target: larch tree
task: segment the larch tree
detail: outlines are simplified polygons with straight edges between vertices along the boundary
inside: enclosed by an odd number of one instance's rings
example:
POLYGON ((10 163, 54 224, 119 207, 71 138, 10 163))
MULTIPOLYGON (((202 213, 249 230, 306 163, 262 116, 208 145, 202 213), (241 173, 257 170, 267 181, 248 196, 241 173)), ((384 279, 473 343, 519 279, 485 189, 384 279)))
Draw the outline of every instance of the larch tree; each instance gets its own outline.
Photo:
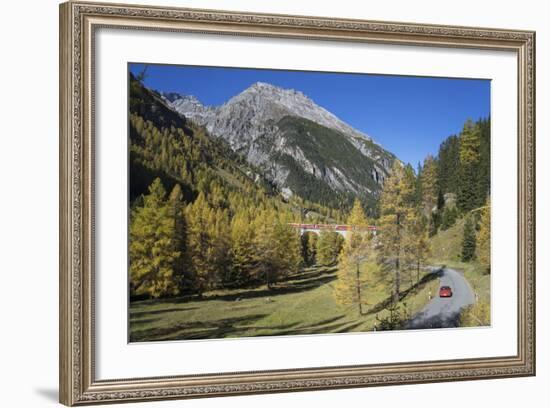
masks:
POLYGON ((186 213, 186 217, 188 225, 187 232, 187 246, 188 255, 194 274, 195 281, 193 286, 196 292, 200 297, 207 290, 213 287, 213 283, 218 279, 216 265, 212 263, 215 256, 215 251, 212 245, 213 241, 211 234, 211 227, 215 220, 215 212, 210 207, 202 191, 193 203, 187 206, 186 213))
POLYGON ((480 119, 476 124, 480 130, 480 159, 477 173, 478 175, 478 190, 479 202, 483 203, 490 194, 490 183, 491 179, 490 175, 491 165, 491 130, 490 119, 480 119))
POLYGON ((232 269, 230 286, 239 286, 248 283, 254 278, 253 274, 257 264, 256 251, 254 246, 255 238, 255 231, 249 216, 243 210, 234 216, 231 223, 232 264, 232 269))
MULTIPOLYGON (((405 240, 406 256, 409 262, 412 266, 416 276, 416 285, 418 285, 420 281, 420 270, 427 260, 430 254, 430 248, 426 218, 418 212, 413 213, 408 222, 408 232, 405 240)), ((411 287, 412 285, 412 278, 411 280, 411 287)))
POLYGON ((193 279, 189 271, 186 255, 186 222, 184 210, 183 195, 180 184, 176 184, 168 197, 169 215, 174 219, 174 244, 180 253, 180 255, 175 259, 174 266, 174 279, 179 287, 181 293, 188 291, 192 288, 193 279))
POLYGON ((324 230, 322 230, 317 241, 316 258, 317 264, 327 266, 333 265, 337 262, 343 246, 344 241, 343 237, 339 234, 335 232, 324 230))
POLYGON ((129 254, 130 260, 130 290, 132 295, 148 295, 154 297, 177 295, 179 289, 174 273, 174 265, 180 254, 176 246, 175 233, 175 221, 170 212, 170 208, 165 201, 166 193, 161 181, 158 177, 149 188, 149 194, 143 197, 143 206, 135 208, 131 213, 129 254))
POLYGON ((367 302, 364 294, 365 286, 369 270, 365 270, 362 266, 370 255, 370 247, 369 232, 365 227, 369 225, 360 202, 357 198, 346 223, 353 227, 345 241, 340 257, 339 268, 337 274, 337 281, 334 287, 334 294, 337 303, 341 305, 357 305, 358 311, 360 315, 364 315, 363 306, 367 302))
POLYGON ((416 173, 415 192, 414 202, 415 206, 416 206, 420 208, 422 205, 422 201, 423 193, 422 189, 423 169, 422 164, 418 161, 416 173))
POLYGON ((382 264, 389 265, 393 272, 393 290, 392 297, 395 304, 400 300, 401 273, 403 268, 402 262, 405 255, 406 239, 407 228, 411 217, 414 211, 413 207, 415 188, 414 180, 406 174, 405 168, 396 160, 393 166, 391 175, 385 181, 382 192, 380 202, 380 208, 381 216, 380 220, 381 228, 381 232, 379 238, 381 246, 381 254, 382 264))
POLYGON ((211 286, 216 286, 228 280, 231 272, 231 241, 230 243, 231 234, 228 211, 225 209, 217 208, 216 210, 212 210, 209 228, 210 244, 211 244, 209 256, 209 261, 214 271, 211 276, 211 286))
POLYGON ((278 213, 275 224, 274 235, 272 241, 275 245, 276 256, 278 260, 277 264, 278 268, 276 275, 277 280, 287 277, 298 272, 299 268, 303 263, 303 260, 301 252, 301 241, 299 231, 289 226, 290 218, 288 214, 278 213))
POLYGON ((421 201, 424 214, 430 220, 432 212, 437 203, 438 195, 438 180, 437 173, 438 175, 437 163, 432 155, 428 155, 424 161, 423 170, 421 175, 422 195, 422 199, 421 201))
POLYGON ((275 224, 276 216, 273 211, 267 210, 262 210, 254 220, 255 236, 254 246, 256 250, 255 255, 256 268, 254 274, 257 279, 264 281, 268 289, 272 288, 274 281, 278 278, 276 277, 278 266, 277 252, 272 240, 275 234, 275 224))
POLYGON ((485 206, 482 211, 480 222, 480 229, 478 234, 477 243, 477 257, 486 272, 490 272, 491 268, 491 259, 490 254, 491 246, 491 206, 490 199, 487 199, 485 206))
POLYGON ((438 172, 437 163, 433 156, 428 155, 425 160, 421 176, 422 194, 421 206, 423 215, 425 216, 428 221, 428 230, 431 235, 437 233, 438 215, 436 207, 438 204, 438 200, 440 193, 438 186, 438 172))
POLYGON ((306 233, 302 234, 301 238, 302 250, 302 255, 303 261, 305 266, 310 266, 316 263, 317 248, 318 234, 309 232, 311 233, 306 233))

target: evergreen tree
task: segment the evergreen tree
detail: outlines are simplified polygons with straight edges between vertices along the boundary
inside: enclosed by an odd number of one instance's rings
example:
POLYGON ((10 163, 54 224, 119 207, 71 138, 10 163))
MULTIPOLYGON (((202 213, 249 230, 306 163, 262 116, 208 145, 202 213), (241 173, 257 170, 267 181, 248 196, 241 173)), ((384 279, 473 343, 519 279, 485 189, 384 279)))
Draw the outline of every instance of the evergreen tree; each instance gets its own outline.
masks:
POLYGON ((465 124, 460 136, 460 174, 457 204, 460 210, 465 213, 482 205, 486 197, 480 197, 479 192, 479 178, 478 169, 480 162, 480 132, 479 127, 474 124, 470 119, 465 124))
POLYGON ((490 246, 491 244, 491 206, 490 199, 488 199, 482 211, 480 222, 480 226, 477 243, 477 257, 481 265, 482 265, 486 272, 490 272, 491 268, 490 246))
POLYGON ((490 127, 490 119, 482 119, 477 122, 477 125, 480 130, 480 159, 477 173, 478 175, 478 203, 483 203, 490 194, 490 184, 491 176, 490 178, 491 160, 490 137, 491 128, 490 127))
POLYGON ((441 226, 441 230, 445 231, 454 225, 459 214, 457 209, 456 206, 450 206, 445 208, 443 212, 441 226))
POLYGON ((443 194, 448 193, 458 193, 460 172, 459 137, 453 135, 447 138, 440 146, 437 159, 438 179, 439 188, 443 194))
POLYGON ((137 207, 132 211, 130 223, 130 242, 129 246, 130 268, 130 291, 132 296, 147 295, 154 297, 167 296, 178 294, 179 290, 174 274, 174 265, 180 254, 176 246, 176 231, 174 218, 170 213, 170 208, 165 201, 166 192, 159 178, 156 178, 149 188, 149 194, 143 198, 143 207, 137 207))
POLYGON ((462 261, 467 262, 472 260, 475 258, 476 248, 476 241, 475 226, 473 220, 471 216, 467 216, 466 219, 463 232, 462 251, 462 261))

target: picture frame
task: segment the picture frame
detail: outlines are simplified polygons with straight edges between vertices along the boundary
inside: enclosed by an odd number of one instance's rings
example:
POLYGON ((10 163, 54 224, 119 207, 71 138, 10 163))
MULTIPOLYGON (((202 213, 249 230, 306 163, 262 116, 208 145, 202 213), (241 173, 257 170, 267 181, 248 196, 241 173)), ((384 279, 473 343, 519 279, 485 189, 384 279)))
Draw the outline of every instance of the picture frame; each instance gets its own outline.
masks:
MULTIPOLYGON (((206 397, 388 385, 528 376, 535 374, 535 32, 527 31, 297 16, 115 4, 106 4, 71 1, 60 5, 60 315, 60 402, 70 406, 87 404, 206 397), (334 42, 340 44, 374 44, 383 46, 439 48, 458 52, 462 50, 493 51, 513 53, 517 61, 517 170, 517 268, 513 271, 517 281, 517 352, 510 355, 365 364, 360 361, 353 364, 263 370, 226 370, 222 372, 139 376, 119 378, 97 379, 96 314, 97 289, 96 214, 96 192, 101 187, 96 180, 96 162, 103 159, 96 156, 96 33, 103 28, 125 32, 135 30, 141 33, 190 33, 247 38, 334 42)), ((127 272, 114 270, 122 275, 127 272)))

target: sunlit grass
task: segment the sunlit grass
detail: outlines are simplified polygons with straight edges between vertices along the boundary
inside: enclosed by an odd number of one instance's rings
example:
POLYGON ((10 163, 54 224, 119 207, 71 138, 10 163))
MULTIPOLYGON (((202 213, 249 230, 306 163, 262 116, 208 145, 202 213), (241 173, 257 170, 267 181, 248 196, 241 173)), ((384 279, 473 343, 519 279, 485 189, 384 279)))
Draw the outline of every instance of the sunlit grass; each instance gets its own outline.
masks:
MULTIPOLYGON (((306 269, 269 291, 264 285, 257 288, 241 290, 219 290, 206 293, 203 299, 191 299, 151 300, 131 303, 130 308, 130 341, 148 341, 190 339, 203 339, 281 335, 297 335, 373 331, 377 322, 377 318, 382 319, 390 313, 382 307, 388 300, 390 295, 386 286, 376 284, 374 279, 363 288, 363 294, 368 304, 363 307, 366 314, 360 315, 356 305, 344 306, 336 304, 333 294, 333 285, 336 278, 336 268, 314 267, 306 269)), ((428 293, 431 289, 433 294, 436 281, 428 281, 411 291, 402 300, 402 307, 410 313, 414 313, 419 310, 429 301, 428 293)), ((406 291, 410 285, 405 281, 402 286, 402 291, 406 291)))

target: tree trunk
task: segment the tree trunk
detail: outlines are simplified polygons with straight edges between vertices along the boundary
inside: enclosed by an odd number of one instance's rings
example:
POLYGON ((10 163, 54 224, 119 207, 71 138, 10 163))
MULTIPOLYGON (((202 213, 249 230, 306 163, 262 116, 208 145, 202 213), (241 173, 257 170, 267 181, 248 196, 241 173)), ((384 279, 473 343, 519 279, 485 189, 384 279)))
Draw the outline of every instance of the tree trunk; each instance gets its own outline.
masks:
POLYGON ((360 273, 359 262, 357 262, 356 277, 356 283, 358 302, 358 307, 359 313, 362 317, 363 314, 362 305, 361 293, 360 280, 360 273))
POLYGON ((399 256, 397 256, 395 264, 396 265, 395 276, 395 286, 394 299, 394 303, 398 303, 399 302, 400 290, 400 277, 401 279, 400 272, 400 261, 399 256))
POLYGON ((395 270, 395 286, 394 301, 395 303, 399 302, 400 290, 400 263, 401 241, 401 232, 400 215, 402 214, 397 214, 397 242, 396 249, 397 255, 396 253, 395 270))

